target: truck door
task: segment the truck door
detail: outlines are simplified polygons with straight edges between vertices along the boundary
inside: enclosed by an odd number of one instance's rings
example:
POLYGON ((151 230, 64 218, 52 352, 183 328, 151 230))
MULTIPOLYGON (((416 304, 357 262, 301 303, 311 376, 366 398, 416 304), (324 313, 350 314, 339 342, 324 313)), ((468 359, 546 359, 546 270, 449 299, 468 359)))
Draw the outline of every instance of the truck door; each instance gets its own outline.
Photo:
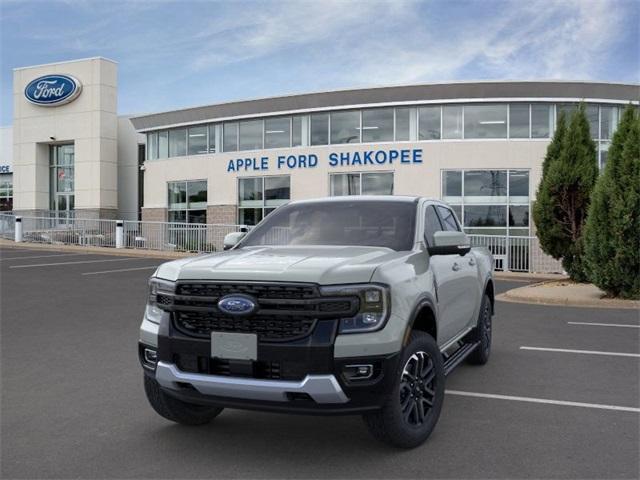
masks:
MULTIPOLYGON (((453 301, 454 305, 450 312, 456 330, 455 334, 475 324, 476 319, 474 318, 477 307, 480 301, 480 291, 481 287, 478 282, 477 268, 475 257, 470 251, 463 256, 454 255, 452 269, 456 273, 455 284, 455 289, 458 294, 457 298, 453 301)), ((437 205, 436 209, 442 226, 445 231, 462 231, 460 226, 452 210, 444 205, 437 205)))

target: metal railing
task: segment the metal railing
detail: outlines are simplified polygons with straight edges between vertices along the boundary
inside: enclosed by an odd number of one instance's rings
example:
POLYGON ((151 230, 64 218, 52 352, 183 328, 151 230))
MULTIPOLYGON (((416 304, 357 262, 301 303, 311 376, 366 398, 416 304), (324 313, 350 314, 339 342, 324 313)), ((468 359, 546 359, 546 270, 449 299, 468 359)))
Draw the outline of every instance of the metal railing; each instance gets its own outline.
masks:
POLYGON ((116 220, 110 220, 44 217, 22 217, 22 240, 26 242, 56 244, 110 247, 116 247, 116 220))
POLYGON ((487 248, 492 254, 494 258, 494 270, 535 273, 564 273, 561 261, 554 259, 542 251, 538 238, 534 236, 511 236, 477 235, 468 235, 473 246, 487 248))
POLYGON ((0 213, 0 237, 7 239, 14 240, 15 236, 15 216, 8 213, 0 213))

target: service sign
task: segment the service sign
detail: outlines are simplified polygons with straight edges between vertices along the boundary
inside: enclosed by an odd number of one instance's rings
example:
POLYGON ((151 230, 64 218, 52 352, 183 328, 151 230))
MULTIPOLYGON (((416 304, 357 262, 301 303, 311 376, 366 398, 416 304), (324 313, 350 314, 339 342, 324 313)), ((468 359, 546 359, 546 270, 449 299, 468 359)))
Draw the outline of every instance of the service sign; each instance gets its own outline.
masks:
POLYGON ((48 75, 37 78, 31 81, 26 87, 24 93, 27 100, 34 104, 42 106, 59 106, 70 102, 77 98, 82 89, 81 83, 73 76, 59 74, 61 75, 48 75))

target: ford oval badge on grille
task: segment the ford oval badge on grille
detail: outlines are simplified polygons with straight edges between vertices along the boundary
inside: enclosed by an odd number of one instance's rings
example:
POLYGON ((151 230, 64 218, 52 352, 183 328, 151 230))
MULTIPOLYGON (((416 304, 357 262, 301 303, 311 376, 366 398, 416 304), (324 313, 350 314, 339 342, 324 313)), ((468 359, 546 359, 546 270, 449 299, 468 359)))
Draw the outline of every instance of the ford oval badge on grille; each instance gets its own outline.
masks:
POLYGON ((247 296, 235 295, 227 295, 220 299, 217 305, 219 310, 224 313, 232 315, 247 315, 255 311, 257 306, 255 301, 251 298, 247 296))

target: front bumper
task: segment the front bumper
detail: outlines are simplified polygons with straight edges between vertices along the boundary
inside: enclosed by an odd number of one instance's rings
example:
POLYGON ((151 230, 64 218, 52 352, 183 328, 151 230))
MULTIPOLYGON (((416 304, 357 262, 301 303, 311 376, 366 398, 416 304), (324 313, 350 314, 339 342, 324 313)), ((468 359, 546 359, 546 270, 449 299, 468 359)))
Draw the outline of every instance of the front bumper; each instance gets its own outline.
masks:
POLYGON ((259 342, 256 362, 226 362, 221 366, 218 361, 210 358, 211 344, 209 339, 186 336, 174 328, 170 318, 165 318, 157 329, 157 346, 140 340, 141 362, 145 346, 156 348, 158 362, 155 369, 145 368, 145 374, 155 379, 165 393, 189 403, 234 408, 314 414, 352 414, 379 409, 384 404, 397 376, 398 354, 345 358, 334 358, 334 346, 337 335, 337 320, 320 320, 309 337, 289 342, 259 342), (372 378, 353 380, 344 375, 346 365, 373 364, 372 378))

